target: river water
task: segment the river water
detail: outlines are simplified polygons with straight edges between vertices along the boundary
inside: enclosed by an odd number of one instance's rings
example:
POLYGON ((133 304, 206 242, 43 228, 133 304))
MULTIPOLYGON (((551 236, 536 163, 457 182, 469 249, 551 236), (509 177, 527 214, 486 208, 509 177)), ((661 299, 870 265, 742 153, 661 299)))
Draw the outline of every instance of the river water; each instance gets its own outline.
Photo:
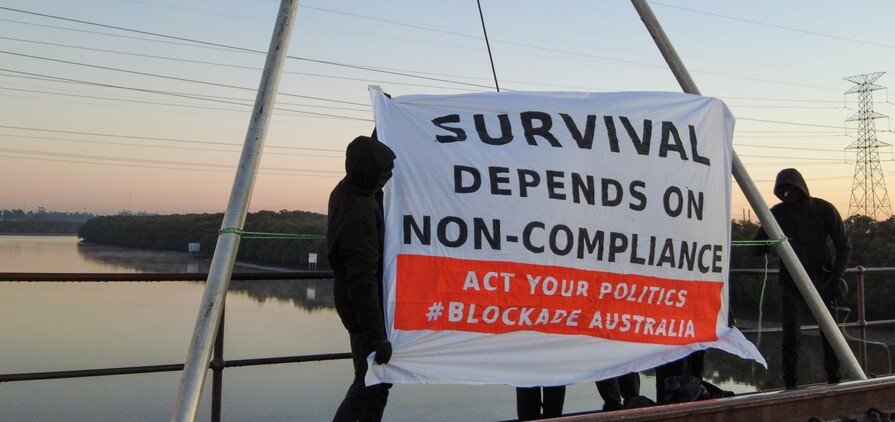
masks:
MULTIPOLYGON (((184 363, 204 286, 201 282, 112 282, 106 283, 0 282, 0 370, 1 374, 184 363)), ((331 281, 233 282, 227 297, 225 360, 342 352, 349 351, 348 338, 332 306, 331 281)), ((119 421, 167 420, 179 385, 180 372, 2 383, 0 387, 0 421, 60 421, 64 420, 119 421)), ((275 365, 225 369, 223 380, 223 419, 234 421, 330 421, 352 378, 351 362, 342 360, 330 362, 275 365)), ((184 253, 149 251, 80 244, 76 237, 0 236, 0 272, 205 272, 210 262, 184 253)), ((512 386, 394 385, 384 419, 391 421, 495 421, 515 418, 515 393, 512 386)), ((780 386, 772 371, 711 350, 706 365, 706 374, 714 383, 739 394, 780 386)), ((602 403, 592 382, 568 387, 564 411, 570 413, 599 409, 602 403)), ((210 375, 197 420, 210 419, 210 375)), ((642 394, 655 399, 654 379, 649 371, 642 375, 642 394)), ((759 347, 766 356, 780 346, 769 335, 759 347)), ((238 266, 235 271, 255 270, 238 266)))

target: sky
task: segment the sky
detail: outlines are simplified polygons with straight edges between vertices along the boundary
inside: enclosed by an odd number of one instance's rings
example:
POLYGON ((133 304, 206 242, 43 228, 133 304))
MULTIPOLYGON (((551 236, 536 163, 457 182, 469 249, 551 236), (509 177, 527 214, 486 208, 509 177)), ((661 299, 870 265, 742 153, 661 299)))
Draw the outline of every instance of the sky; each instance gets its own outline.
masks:
MULTIPOLYGON (((0 208, 112 214, 123 211, 165 214, 225 211, 280 1, 267 0, 0 0, 0 208)), ((481 0, 482 19, 476 1, 412 0, 302 0, 300 4, 250 210, 302 210, 325 213, 328 194, 344 174, 344 148, 350 140, 373 129, 368 85, 378 85, 392 95, 486 92, 496 90, 482 25, 484 19, 500 91, 565 91, 592 92, 681 90, 629 1, 481 0)), ((703 95, 721 98, 737 118, 733 146, 768 205, 777 202, 771 193, 775 173, 790 166, 803 172, 812 194, 832 202, 844 216, 848 215, 855 171, 857 123, 845 121, 858 111, 858 97, 847 77, 886 71, 875 83, 881 87, 895 86, 895 43, 890 35, 895 1, 664 0, 648 2, 703 95)), ((882 173, 887 183, 895 183, 892 123, 887 116, 873 120, 882 173)), ((734 182, 731 206, 734 219, 756 216, 734 182)), ((873 91, 873 110, 882 115, 895 115, 887 88, 873 91)))

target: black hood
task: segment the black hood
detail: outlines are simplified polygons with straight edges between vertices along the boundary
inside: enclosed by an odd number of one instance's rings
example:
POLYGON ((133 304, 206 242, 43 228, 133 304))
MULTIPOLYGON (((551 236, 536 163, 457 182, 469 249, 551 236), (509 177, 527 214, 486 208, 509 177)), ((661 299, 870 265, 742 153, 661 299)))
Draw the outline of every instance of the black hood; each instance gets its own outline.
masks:
POLYGON ((377 140, 366 136, 358 136, 347 146, 345 166, 346 174, 345 180, 350 184, 358 188, 368 191, 374 191, 380 188, 379 183, 381 175, 392 168, 396 156, 390 148, 377 140))
POLYGON ((780 171, 777 176, 774 188, 774 194, 781 200, 783 200, 781 189, 783 185, 788 185, 793 186, 800 190, 806 198, 810 197, 809 190, 803 177, 795 168, 789 168, 780 171))

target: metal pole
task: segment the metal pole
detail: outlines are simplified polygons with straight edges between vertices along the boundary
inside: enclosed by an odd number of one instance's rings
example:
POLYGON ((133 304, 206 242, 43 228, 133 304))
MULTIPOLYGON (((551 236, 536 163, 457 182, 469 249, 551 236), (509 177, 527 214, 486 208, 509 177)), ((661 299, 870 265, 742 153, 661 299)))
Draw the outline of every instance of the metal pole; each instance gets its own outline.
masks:
POLYGON ((865 275, 865 268, 862 266, 857 266, 857 282, 856 286, 857 292, 858 322, 860 329, 861 346, 860 348, 863 367, 867 367, 867 348, 866 327, 867 329, 866 312, 865 285, 864 273, 865 275))
MULTIPOLYGON (((867 378, 830 313, 809 278, 788 241, 785 240, 774 247, 793 277, 796 284, 819 325, 843 366, 852 378, 863 380, 867 378)), ((652 11, 645 0, 631 0, 634 6, 684 92, 701 95, 685 66, 677 54, 652 11)), ((770 239, 781 239, 785 236, 734 150, 732 156, 733 175, 759 219, 770 239)))
MULTIPOLYGON (((226 212, 222 224, 222 229, 243 229, 248 208, 275 99, 280 76, 288 47, 295 15, 299 0, 281 0, 277 19, 260 83, 226 212)), ((223 232, 218 237, 195 327, 181 379, 179 389, 170 420, 175 421, 195 421, 213 346, 241 236, 236 233, 223 232)))
POLYGON ((225 365, 223 350, 224 344, 224 337, 226 318, 226 307, 224 303, 221 310, 221 315, 213 350, 213 358, 211 363, 212 375, 212 399, 211 422, 219 422, 222 420, 222 400, 223 372, 225 365))

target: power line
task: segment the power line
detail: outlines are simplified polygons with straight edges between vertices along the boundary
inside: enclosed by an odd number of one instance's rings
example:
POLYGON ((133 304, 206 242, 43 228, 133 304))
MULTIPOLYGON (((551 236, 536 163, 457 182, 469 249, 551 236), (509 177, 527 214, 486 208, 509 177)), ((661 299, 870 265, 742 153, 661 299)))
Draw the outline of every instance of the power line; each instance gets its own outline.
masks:
MULTIPOLYGON (((153 140, 169 142, 196 144, 236 146, 241 146, 241 144, 233 143, 209 141, 201 141, 171 138, 147 137, 143 136, 116 134, 101 133, 46 129, 16 126, 0 125, 1 128, 30 131, 66 134, 72 134, 89 136, 110 137, 125 139, 153 140)), ((293 150, 336 152, 341 153, 344 151, 335 149, 313 148, 284 146, 266 145, 265 148, 269 148, 293 150)))
POLYGON ((682 10, 694 13, 712 16, 768 27, 818 36, 845 41, 895 49, 895 45, 891 45, 856 39, 844 37, 800 29, 781 25, 773 24, 735 17, 709 12, 702 11, 653 1, 651 4, 682 10))

